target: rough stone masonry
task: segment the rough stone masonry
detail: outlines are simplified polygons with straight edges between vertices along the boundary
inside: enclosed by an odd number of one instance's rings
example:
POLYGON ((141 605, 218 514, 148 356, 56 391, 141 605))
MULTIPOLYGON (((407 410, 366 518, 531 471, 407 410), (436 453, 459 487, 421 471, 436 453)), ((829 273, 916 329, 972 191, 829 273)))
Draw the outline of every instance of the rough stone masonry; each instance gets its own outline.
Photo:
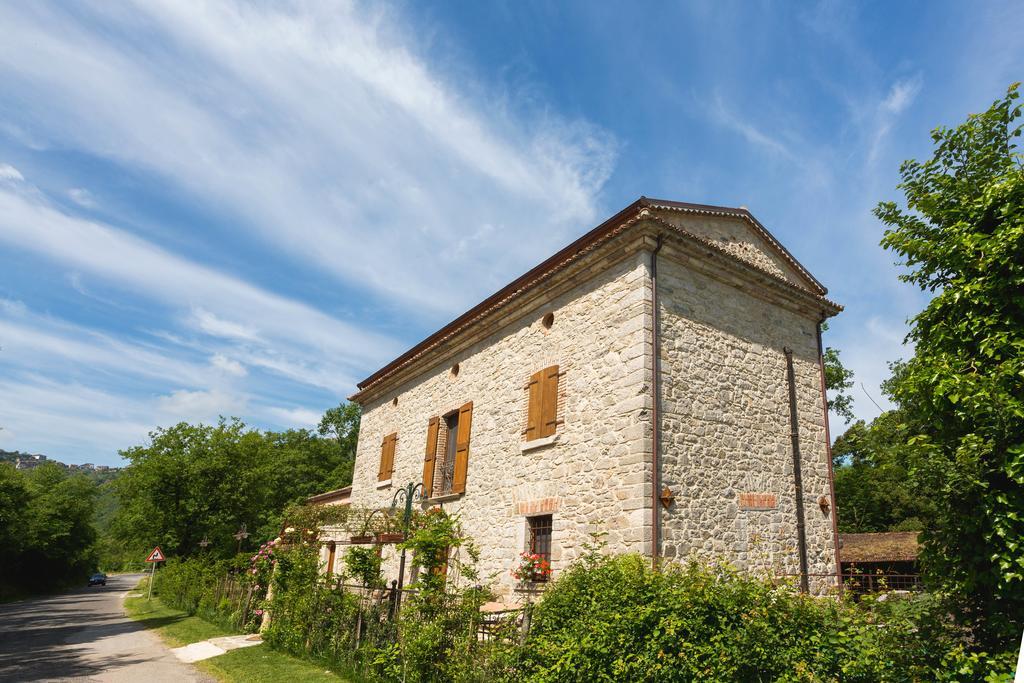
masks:
MULTIPOLYGON (((550 556, 555 576, 578 556, 595 531, 602 533, 610 551, 645 553, 671 562, 691 558, 723 560, 756 574, 799 577, 801 549, 793 446, 799 449, 807 581, 812 592, 822 594, 836 585, 836 534, 818 324, 842 308, 825 298, 826 290, 746 210, 640 199, 358 385, 354 399, 364 408, 350 502, 359 507, 389 507, 396 489, 424 478, 425 452, 437 451, 431 491, 417 505, 455 512, 480 549, 479 574, 510 601, 517 585, 510 572, 529 543, 529 517, 551 515, 550 556), (557 422, 552 435, 526 440, 531 376, 555 365, 557 369, 557 422), (447 425, 471 402, 471 425, 463 451, 464 491, 449 493, 452 473, 447 425), (794 443, 785 349, 792 354, 796 422, 794 443), (390 474, 382 458, 382 443, 394 434, 390 474)), ((394 547, 385 547, 387 576, 397 577, 394 547)), ((349 540, 339 533, 334 539, 340 546, 349 540)))

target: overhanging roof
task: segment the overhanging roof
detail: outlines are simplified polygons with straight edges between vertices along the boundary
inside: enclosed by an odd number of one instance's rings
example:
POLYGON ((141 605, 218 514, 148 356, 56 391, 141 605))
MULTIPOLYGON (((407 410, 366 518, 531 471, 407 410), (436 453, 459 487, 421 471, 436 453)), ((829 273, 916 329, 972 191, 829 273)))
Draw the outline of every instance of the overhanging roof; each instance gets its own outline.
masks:
MULTIPOLYGON (((646 209, 674 210, 697 215, 731 217, 743 220, 775 250, 809 285, 805 291, 819 297, 830 309, 841 310, 840 306, 824 298, 828 290, 803 267, 777 239, 745 208, 724 207, 641 197, 587 233, 507 285, 357 384, 358 392, 349 399, 356 401, 361 393, 413 361, 428 350, 457 333, 491 310, 530 290, 552 273, 571 264, 601 241, 618 232, 628 223, 634 223, 646 209)), ((687 232, 687 236, 718 250, 727 258, 740 260, 735 255, 722 251, 714 244, 687 232)), ((646 216, 673 230, 680 230, 653 216, 646 216)), ((764 271, 770 276, 793 288, 800 287, 764 271)), ((759 270, 763 269, 744 261, 746 266, 759 270)))
POLYGON ((848 533, 839 534, 840 544, 840 563, 913 561, 917 559, 919 546, 917 530, 908 532, 848 533))

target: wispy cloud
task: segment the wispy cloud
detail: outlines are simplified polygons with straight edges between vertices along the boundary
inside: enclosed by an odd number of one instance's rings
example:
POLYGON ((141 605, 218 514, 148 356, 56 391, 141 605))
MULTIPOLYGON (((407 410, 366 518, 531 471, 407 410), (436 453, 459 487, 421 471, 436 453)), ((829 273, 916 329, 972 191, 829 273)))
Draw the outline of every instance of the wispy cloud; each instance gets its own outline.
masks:
POLYGON ((595 196, 611 172, 615 144, 608 134, 587 124, 540 114, 522 120, 499 108, 500 97, 473 99, 419 56, 417 34, 394 14, 357 3, 281 4, 147 2, 124 6, 93 5, 70 12, 58 4, 7 5, 0 9, 0 23, 7 27, 0 49, 0 70, 7 88, 33 104, 24 114, 33 136, 157 174, 202 202, 231 211, 246 231, 296 259, 340 280, 423 310, 455 312, 599 216, 595 196), (421 255, 458 242, 482 223, 496 226, 481 250, 457 256, 452 268, 438 271, 421 255), (500 255, 506 265, 495 273, 490 256, 500 255))
POLYGON ((24 178, 19 170, 9 164, 4 163, 0 163, 0 181, 23 181, 24 178))
POLYGON ((884 111, 897 115, 903 112, 913 102, 920 90, 922 85, 922 80, 919 75, 909 79, 901 80, 896 81, 892 86, 888 95, 882 102, 881 107, 884 111))
POLYGON ((83 188, 73 188, 68 191, 68 196, 77 204, 85 208, 95 208, 97 205, 95 199, 89 191, 83 188))
POLYGON ((719 125, 740 134, 746 141, 780 157, 790 160, 794 158, 794 154, 784 142, 764 132, 749 121, 741 117, 726 105, 719 92, 715 92, 709 104, 709 113, 712 119, 719 125))
POLYGON ((872 122, 873 128, 866 158, 869 171, 874 168, 881 155, 887 138, 898 119, 913 103, 917 97, 924 82, 919 74, 910 78, 898 80, 893 83, 884 99, 878 104, 876 112, 868 119, 872 122))

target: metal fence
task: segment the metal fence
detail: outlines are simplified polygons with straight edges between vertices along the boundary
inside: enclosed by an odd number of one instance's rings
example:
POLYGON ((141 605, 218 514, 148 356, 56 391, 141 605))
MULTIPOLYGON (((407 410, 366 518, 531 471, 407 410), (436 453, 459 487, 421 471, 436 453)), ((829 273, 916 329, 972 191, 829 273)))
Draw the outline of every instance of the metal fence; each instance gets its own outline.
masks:
POLYGON ((923 589, 920 574, 875 573, 843 572, 842 577, 844 588, 858 594, 869 594, 893 591, 918 591, 923 589))

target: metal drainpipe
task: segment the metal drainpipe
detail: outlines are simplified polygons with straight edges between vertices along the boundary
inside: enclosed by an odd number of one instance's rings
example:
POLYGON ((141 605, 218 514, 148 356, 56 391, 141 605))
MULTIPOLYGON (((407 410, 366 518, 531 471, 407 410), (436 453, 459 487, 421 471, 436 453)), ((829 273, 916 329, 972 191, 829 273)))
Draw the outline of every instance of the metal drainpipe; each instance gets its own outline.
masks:
POLYGON ((823 312, 821 320, 817 324, 817 340, 819 359, 824 419, 825 440, 829 482, 835 561, 838 589, 842 594, 843 588, 838 529, 838 508, 835 494, 833 461, 832 457, 829 418, 822 337, 822 325, 826 318, 823 312))
POLYGON ((787 347, 783 347, 787 365, 787 379, 789 394, 789 407, 791 427, 791 438, 793 458, 796 512, 797 518, 797 534, 800 570, 800 588, 803 593, 809 593, 808 567, 801 462, 799 446, 798 416, 796 396, 795 376, 793 363, 792 350, 787 347))
POLYGON ((653 315, 652 346, 653 360, 652 393, 652 498, 652 544, 651 548, 652 566, 657 569, 660 550, 660 514, 659 510, 660 466, 659 460, 660 444, 660 419, 659 415, 660 393, 660 319, 658 303, 657 276, 657 256, 663 245, 664 235, 658 235, 656 245, 652 252, 650 265, 653 315))

